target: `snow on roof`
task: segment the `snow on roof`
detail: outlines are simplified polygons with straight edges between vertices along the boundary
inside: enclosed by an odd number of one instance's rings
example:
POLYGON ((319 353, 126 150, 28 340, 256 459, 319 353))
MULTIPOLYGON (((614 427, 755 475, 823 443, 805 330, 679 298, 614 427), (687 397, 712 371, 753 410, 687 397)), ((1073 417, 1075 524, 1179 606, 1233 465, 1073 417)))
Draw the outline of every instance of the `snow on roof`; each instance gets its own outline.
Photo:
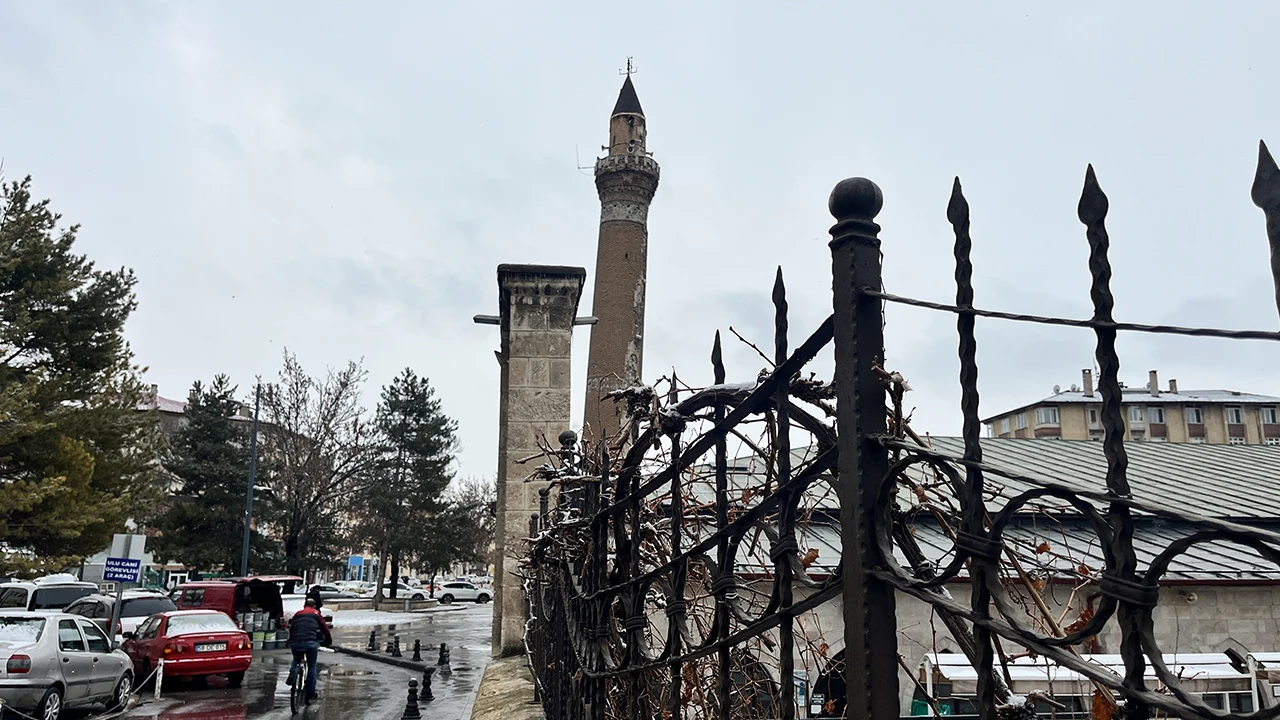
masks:
MULTIPOLYGON (((1165 664, 1174 673, 1189 679, 1244 678, 1248 676, 1237 671, 1224 653, 1167 653, 1162 656, 1165 664)), ((1075 671, 1058 665, 1044 657, 1023 657, 1010 660, 1007 665, 1010 675, 1014 681, 1069 681, 1086 680, 1083 676, 1075 671)), ((960 653, 930 653, 926 655, 925 661, 932 663, 941 675, 952 681, 973 681, 977 679, 977 672, 972 666, 966 656, 960 653)), ((1121 677, 1124 672, 1124 661, 1120 654, 1082 654, 1081 659, 1088 663, 1103 667, 1121 677)), ((1149 678, 1155 678, 1154 668, 1148 663, 1145 674, 1149 678)), ((1270 653, 1261 653, 1254 656, 1265 655, 1270 653)))
POLYGON ((150 399, 139 402, 136 409, 146 411, 155 410, 160 412, 176 414, 181 414, 185 413, 188 403, 163 397, 156 395, 153 401, 150 399))

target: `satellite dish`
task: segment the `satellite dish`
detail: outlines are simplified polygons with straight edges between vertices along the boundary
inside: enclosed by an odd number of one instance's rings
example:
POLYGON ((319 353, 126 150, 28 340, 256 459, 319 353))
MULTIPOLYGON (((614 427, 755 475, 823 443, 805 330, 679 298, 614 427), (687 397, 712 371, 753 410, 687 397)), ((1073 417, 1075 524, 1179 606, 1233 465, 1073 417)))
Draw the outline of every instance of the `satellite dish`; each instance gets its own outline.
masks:
POLYGON ((1053 388, 1053 392, 1056 396, 1056 394, 1060 394, 1061 390, 1060 386, 1056 384, 1053 388))

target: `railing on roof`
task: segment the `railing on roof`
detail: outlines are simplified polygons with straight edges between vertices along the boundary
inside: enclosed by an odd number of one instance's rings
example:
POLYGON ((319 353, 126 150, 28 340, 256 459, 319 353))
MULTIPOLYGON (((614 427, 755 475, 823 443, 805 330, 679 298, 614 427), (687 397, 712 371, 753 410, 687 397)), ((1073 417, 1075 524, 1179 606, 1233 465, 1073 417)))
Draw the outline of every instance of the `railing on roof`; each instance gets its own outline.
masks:
MULTIPOLYGON (((558 487, 554 507, 544 490, 542 511, 531 522, 526 586, 531 607, 526 639, 540 696, 550 718, 796 717, 797 618, 826 602, 842 599, 845 706, 823 708, 829 715, 884 720, 900 717, 896 593, 906 593, 936 610, 976 672, 976 701, 982 718, 1032 716, 1034 709, 1014 701, 995 667, 1002 638, 1089 678, 1103 715, 1232 718, 1183 690, 1152 631, 1160 581, 1175 558, 1200 543, 1238 543, 1280 566, 1280 535, 1133 499, 1128 482, 1116 334, 1134 332, 1231 339, 1280 340, 1280 332, 1149 325, 1114 320, 1106 197, 1089 166, 1077 211, 1088 238, 1093 316, 1085 320, 979 309, 974 305, 969 208, 957 178, 946 214, 954 230, 956 297, 950 304, 885 293, 881 281, 880 188, 860 177, 840 182, 831 194, 834 313, 793 352, 788 343, 788 307, 780 270, 775 285, 774 367, 751 385, 726 386, 718 334, 711 357, 716 384, 680 400, 676 378, 666 407, 639 388, 622 395, 635 422, 624 458, 579 457, 570 444, 543 475, 558 487), (1090 329, 1095 333, 1107 473, 1104 486, 1087 491, 1049 478, 1012 473, 982 462, 975 325, 977 317, 1090 329), (1018 510, 1046 499, 1075 509, 1099 539, 1105 565, 1097 579, 1102 601, 1091 618, 1066 629, 1046 616, 1039 630, 1003 592, 1000 564, 1009 558, 1003 535, 1018 510), (904 435, 900 381, 884 369, 883 312, 889 303, 951 313, 958 319, 963 451, 945 453, 904 435), (895 489, 921 468, 936 475, 960 507, 952 560, 941 569, 930 567, 895 513, 895 489), (808 577, 797 539, 802 497, 832 472, 839 505, 841 558, 838 572, 822 580, 808 577), (743 503, 729 499, 727 439, 750 442, 742 432, 751 422, 767 426, 770 483, 743 503), (1198 527, 1139 568, 1133 541, 1135 511, 1198 527), (1075 647, 1114 620, 1121 628, 1121 673, 1083 661, 1075 647), (686 508, 685 483, 698 467, 710 468, 716 493, 709 506, 686 508), (800 371, 827 345, 834 345, 835 389, 801 377, 800 371), (767 545, 767 588, 738 582, 739 559, 767 545), (990 478, 1004 478, 1029 487, 992 510, 983 494, 990 478), (794 468, 790 436, 802 430, 813 437, 818 453, 794 468), (972 601, 963 605, 942 589, 967 570, 972 601), (766 647, 774 667, 763 668, 746 651, 766 647), (910 567, 894 560, 895 545, 910 567)), ((1277 303, 1280 308, 1280 170, 1262 145, 1252 199, 1265 211, 1277 303)), ((1280 717, 1280 705, 1244 716, 1260 720, 1280 717)))

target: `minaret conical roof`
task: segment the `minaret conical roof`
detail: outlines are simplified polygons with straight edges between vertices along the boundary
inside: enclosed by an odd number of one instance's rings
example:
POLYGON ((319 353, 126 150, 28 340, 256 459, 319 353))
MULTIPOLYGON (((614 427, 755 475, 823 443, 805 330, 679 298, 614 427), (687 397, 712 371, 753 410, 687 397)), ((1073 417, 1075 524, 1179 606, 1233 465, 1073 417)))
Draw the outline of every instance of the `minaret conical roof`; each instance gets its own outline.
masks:
POLYGON ((614 115, 623 114, 635 114, 643 116, 643 111, 629 74, 625 80, 620 92, 618 99, 612 114, 614 115))

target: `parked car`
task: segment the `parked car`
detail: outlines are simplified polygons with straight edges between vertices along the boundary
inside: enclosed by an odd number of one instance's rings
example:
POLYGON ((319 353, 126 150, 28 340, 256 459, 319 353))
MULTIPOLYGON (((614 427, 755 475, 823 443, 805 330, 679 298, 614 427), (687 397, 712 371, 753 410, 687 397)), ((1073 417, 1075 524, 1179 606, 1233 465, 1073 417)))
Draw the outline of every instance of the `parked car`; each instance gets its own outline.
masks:
MULTIPOLYGON (((109 635, 114 635, 135 631, 144 620, 154 614, 178 609, 176 604, 165 595, 150 591, 127 590, 123 594, 119 623, 109 635)), ((78 600, 67 606, 65 612, 91 619, 105 631, 111 620, 116 597, 103 594, 92 594, 78 600)))
POLYGON ((355 593, 344 589, 334 584, 320 584, 312 586, 311 590, 318 590, 320 596, 322 600, 338 599, 356 599, 361 597, 355 593))
MULTIPOLYGON (((423 600, 428 598, 428 592, 427 588, 410 586, 404 583, 396 583, 396 599, 423 600)), ((390 598, 390 584, 386 584, 382 590, 382 598, 390 598)))
POLYGON ((488 603, 492 598, 492 590, 485 588, 478 588, 471 582, 446 582, 437 592, 438 601, 443 604, 449 604, 457 600, 464 601, 468 600, 478 603, 488 603))
MULTIPOLYGON (((305 604, 306 595, 282 595, 282 611, 281 622, 286 625, 297 611, 303 608, 305 604)), ((326 607, 320 610, 323 619, 331 629, 333 625, 333 615, 326 607)))
POLYGON ((87 595, 98 592, 98 586, 94 583, 78 581, 68 575, 40 579, 33 582, 13 582, 0 585, 0 610, 60 611, 73 602, 87 595))
POLYGON ((263 612, 273 619, 281 619, 284 614, 282 596, 293 594, 305 583, 301 577, 291 576, 261 576, 256 577, 190 582, 178 585, 177 607, 181 610, 212 609, 220 611, 233 618, 238 614, 248 612, 263 612))
POLYGON ((105 703, 110 707, 122 706, 133 690, 133 671, 129 658, 124 652, 112 649, 112 643, 97 625, 84 618, 63 613, 0 611, 0 662, 4 662, 5 673, 0 681, 0 697, 5 705, 44 720, 58 720, 65 708, 105 703))
POLYGON ((239 687, 252 660, 252 648, 249 634, 238 628, 229 616, 217 610, 179 610, 158 613, 145 620, 135 632, 126 634, 123 649, 138 676, 146 680, 163 657, 165 676, 202 677, 224 674, 232 687, 239 687))

